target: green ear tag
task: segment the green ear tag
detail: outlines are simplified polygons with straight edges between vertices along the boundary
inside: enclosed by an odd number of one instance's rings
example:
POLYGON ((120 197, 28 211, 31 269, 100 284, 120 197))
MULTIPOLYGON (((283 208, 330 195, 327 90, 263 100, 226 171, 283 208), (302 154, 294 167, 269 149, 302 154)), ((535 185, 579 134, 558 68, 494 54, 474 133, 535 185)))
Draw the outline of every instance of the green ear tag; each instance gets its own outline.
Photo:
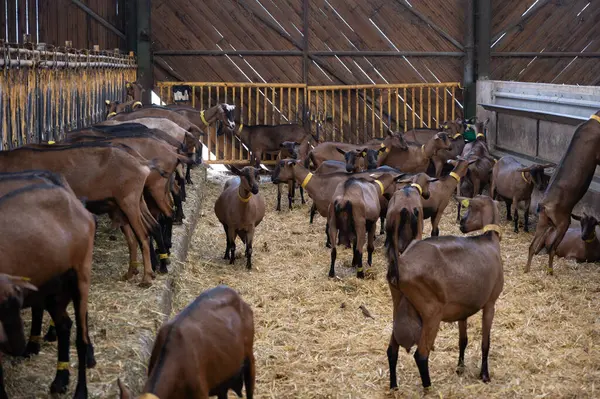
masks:
POLYGON ((465 199, 464 198, 461 202, 462 206, 466 208, 470 207, 469 206, 469 200, 465 199))

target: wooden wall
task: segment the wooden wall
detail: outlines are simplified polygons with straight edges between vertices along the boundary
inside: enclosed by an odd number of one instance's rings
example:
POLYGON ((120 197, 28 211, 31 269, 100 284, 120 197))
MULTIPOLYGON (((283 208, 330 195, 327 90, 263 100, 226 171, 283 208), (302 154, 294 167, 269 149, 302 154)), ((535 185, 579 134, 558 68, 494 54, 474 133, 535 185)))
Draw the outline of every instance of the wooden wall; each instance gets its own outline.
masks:
MULTIPOLYGON (((27 21, 29 25, 29 31, 32 42, 36 42, 39 33, 39 41, 52 45, 63 46, 67 40, 72 40, 74 48, 84 49, 99 45, 101 49, 125 48, 125 42, 88 15, 70 0, 0 0, 0 38, 11 43, 22 43, 24 35, 27 31, 27 21), (5 11, 8 11, 8 37, 6 37, 6 24, 5 11), (38 18, 38 26, 36 22, 36 14, 38 18), (40 30, 35 30, 37 25, 40 30)), ((86 5, 118 29, 124 32, 124 22, 125 0, 80 0, 86 5)))

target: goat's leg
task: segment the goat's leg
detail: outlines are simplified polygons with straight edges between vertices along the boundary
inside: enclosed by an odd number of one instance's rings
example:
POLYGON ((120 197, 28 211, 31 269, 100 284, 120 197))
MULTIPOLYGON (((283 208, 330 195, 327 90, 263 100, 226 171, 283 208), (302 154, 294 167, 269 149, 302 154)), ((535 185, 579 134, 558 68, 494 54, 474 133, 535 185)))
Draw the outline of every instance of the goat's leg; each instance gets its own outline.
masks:
POLYGON ((326 225, 325 229, 326 235, 326 248, 330 248, 335 247, 335 246, 337 242, 337 232, 336 235, 336 240, 332 241, 330 237, 329 230, 329 226, 330 228, 329 221, 326 225))
POLYGON ((246 388, 246 395, 247 399, 253 399, 254 388, 255 384, 255 359, 253 353, 250 353, 246 359, 245 364, 243 376, 244 380, 244 384, 246 388))
POLYGON ((57 339, 57 334, 55 325, 53 320, 51 319, 50 318, 49 326, 46 334, 43 339, 47 342, 55 342, 57 339))
POLYGON ((293 206, 293 202, 295 195, 295 180, 290 180, 288 183, 288 204, 289 210, 292 210, 293 206))
POLYGON ((306 202, 304 196, 304 188, 300 187, 299 192, 300 190, 301 202, 304 205, 306 202))
POLYGON ((434 314, 427 318, 424 318, 423 323, 422 330, 417 349, 414 354, 414 358, 418 368, 422 382, 423 387, 427 388, 431 386, 431 383, 428 364, 428 360, 429 354, 433 346, 439 327, 441 320, 440 314, 434 314))
POLYGON ((384 214, 380 214, 380 235, 384 235, 385 233, 385 219, 386 215, 384 214))
POLYGON ((43 319, 43 314, 44 310, 43 306, 36 305, 31 307, 32 318, 31 321, 30 336, 24 352, 22 357, 30 357, 39 354, 41 342, 41 334, 43 319))
POLYGON ((553 227, 549 219, 546 214, 543 208, 539 215, 539 220, 536 229, 535 235, 529 247, 528 260, 524 270, 525 273, 529 272, 533 256, 539 253, 545 244, 546 239, 553 229, 553 227))
POLYGON ((281 211, 281 201, 282 191, 282 187, 281 187, 283 183, 279 183, 277 186, 278 189, 277 194, 277 200, 276 211, 281 211))
POLYGON ((0 399, 8 399, 8 397, 4 387, 4 382, 2 365, 0 362, 0 399))
POLYGON ((227 234, 229 242, 230 256, 230 260, 229 264, 233 265, 235 261, 235 253, 236 247, 235 240, 237 235, 235 230, 236 229, 229 226, 228 227, 228 232, 227 234))
POLYGON ((138 274, 138 266, 140 266, 140 263, 137 259, 137 255, 138 243, 135 235, 129 224, 127 224, 120 227, 121 230, 125 238, 129 251, 129 267, 127 272, 122 279, 126 281, 132 278, 133 276, 138 274))
POLYGON ((508 199, 505 199, 505 202, 507 211, 507 221, 512 221, 512 214, 511 210, 512 200, 508 199))
POLYGON ((518 200, 515 198, 513 198, 514 210, 514 232, 517 233, 518 233, 519 230, 518 225, 519 216, 518 213, 518 200))
POLYGON ((480 378, 486 383, 490 381, 488 366, 488 357, 489 353, 490 341, 491 328, 495 312, 495 303, 490 303, 485 305, 483 309, 482 320, 482 363, 480 375, 480 378))
MULTIPOLYGON (((439 236, 439 224, 441 219, 442 213, 443 212, 438 212, 440 213, 436 213, 432 214, 431 218, 432 228, 431 236, 439 236)), ((458 206, 460 207, 460 203, 458 206)), ((460 214, 460 209, 459 212, 460 214)))
POLYGON ((246 267, 250 270, 252 267, 252 260, 251 262, 252 254, 252 246, 253 242, 254 228, 251 228, 246 234, 246 253, 247 263, 246 267))
POLYGON ((468 342, 467 329, 467 319, 458 321, 459 333, 459 356, 458 363, 456 371, 459 375, 463 373, 465 368, 464 359, 465 350, 467 346, 468 342))
POLYGON ((376 231, 376 220, 371 222, 367 222, 368 236, 367 243, 368 259, 367 261, 368 265, 367 272, 370 272, 370 268, 372 267, 372 257, 374 249, 374 242, 376 231))
POLYGON ((225 231, 226 237, 226 248, 225 253, 223 259, 229 259, 230 253, 229 254, 230 248, 230 243, 228 230, 228 226, 224 224, 223 223, 223 227, 225 231))
MULTIPOLYGON (((328 223, 326 229, 327 238, 328 242, 332 242, 333 243, 337 242, 338 237, 337 236, 338 232, 336 227, 335 220, 332 220, 331 223, 328 223)), ((337 254, 336 245, 331 245, 331 258, 329 274, 328 276, 331 278, 335 277, 335 263, 337 254)))
POLYGON ((313 224, 314 217, 316 213, 316 204, 313 202, 312 206, 311 204, 310 215, 310 224, 313 224))
POLYGON ((55 323, 57 331, 58 348, 57 352, 58 358, 57 369, 55 377, 50 387, 50 393, 66 393, 70 377, 69 365, 70 345, 70 334, 72 322, 66 311, 67 306, 71 298, 63 293, 58 296, 53 296, 46 299, 46 307, 55 323))
POLYGON ((399 344, 395 340, 393 332, 392 332, 389 343, 387 351, 387 355, 389 368, 390 378, 390 390, 397 388, 397 380, 396 369, 398 357, 399 348, 399 344))
POLYGON ((185 178, 186 183, 190 185, 194 185, 193 184, 191 177, 191 165, 188 164, 187 167, 185 178))
POLYGON ((363 257, 364 247, 366 239, 366 229, 364 223, 356 223, 356 217, 353 216, 356 224, 355 226, 357 245, 357 278, 364 278, 365 276, 363 268, 363 257))
POLYGON ((531 204, 531 199, 530 199, 525 202, 524 221, 524 230, 525 232, 529 232, 529 226, 528 228, 529 222, 529 211, 531 204))
POLYGON ((570 218, 567 218, 566 223, 562 222, 556 226, 555 231, 555 236, 553 241, 548 252, 549 254, 548 274, 553 275, 553 262, 557 247, 558 247, 567 231, 570 222, 570 218))
MULTIPOLYGON (((457 207, 457 215, 456 222, 459 223, 460 223, 461 217, 461 204, 462 203, 458 202, 457 207)), ((433 224, 433 220, 434 216, 433 215, 431 219, 432 221, 433 224)), ((432 235, 433 237, 433 232, 432 235)))

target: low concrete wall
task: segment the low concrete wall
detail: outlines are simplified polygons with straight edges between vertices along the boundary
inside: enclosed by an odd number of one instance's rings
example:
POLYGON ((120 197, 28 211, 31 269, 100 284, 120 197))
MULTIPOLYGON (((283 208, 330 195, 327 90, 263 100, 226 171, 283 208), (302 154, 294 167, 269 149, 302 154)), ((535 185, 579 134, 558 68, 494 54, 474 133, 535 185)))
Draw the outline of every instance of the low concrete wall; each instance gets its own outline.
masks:
MULTIPOLYGON (((587 118, 600 108, 600 86, 576 86, 532 83, 500 81, 477 81, 477 116, 479 120, 490 119, 487 128, 487 140, 491 151, 497 155, 505 155, 509 152, 525 164, 530 164, 536 161, 558 163, 568 147, 576 128, 572 124, 552 122, 536 118, 486 110, 478 104, 492 104, 517 107, 546 112, 550 112, 582 118, 587 118)), ((574 213, 588 212, 600 218, 600 166, 596 171, 596 181, 592 183, 588 192, 576 207, 574 213)), ((532 200, 532 212, 537 206, 541 193, 537 193, 532 200)))

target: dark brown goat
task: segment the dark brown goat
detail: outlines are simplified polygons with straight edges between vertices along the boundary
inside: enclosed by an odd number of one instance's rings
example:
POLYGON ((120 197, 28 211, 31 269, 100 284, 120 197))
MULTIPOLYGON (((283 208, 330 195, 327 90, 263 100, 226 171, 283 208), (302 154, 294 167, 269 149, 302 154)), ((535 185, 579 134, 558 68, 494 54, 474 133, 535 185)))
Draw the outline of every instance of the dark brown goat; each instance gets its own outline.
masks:
POLYGON ((438 150, 451 148, 451 143, 446 133, 438 133, 425 144, 420 146, 409 146, 408 150, 396 149, 382 153, 378 160, 378 166, 387 165, 408 173, 413 173, 426 172, 432 156, 436 154, 438 150))
MULTIPOLYGON (((465 178, 461 180, 459 191, 460 194, 466 196, 471 197, 482 194, 483 190, 490 184, 492 175, 492 170, 496 161, 490 156, 478 156, 473 153, 466 158, 470 161, 475 161, 470 163, 465 178)), ((461 204, 459 203, 457 207, 457 221, 460 221, 461 209, 461 204)))
POLYGON ((195 125, 200 127, 205 128, 218 121, 230 130, 234 130, 236 125, 234 114, 236 107, 237 106, 224 103, 220 103, 205 110, 200 111, 193 107, 183 105, 175 104, 168 105, 167 108, 185 117, 195 125))
POLYGON ((513 219, 511 212, 511 204, 515 205, 514 214, 514 231, 518 233, 518 204, 521 200, 525 202, 524 221, 524 231, 528 233, 529 211, 531 200, 531 194, 535 185, 539 191, 545 191, 544 169, 555 166, 551 164, 540 165, 536 164, 529 167, 521 164, 514 158, 510 156, 506 156, 499 159, 495 164, 493 168, 490 189, 490 196, 494 199, 496 194, 505 201, 507 209, 507 218, 509 221, 513 219))
MULTIPOLYGON (((0 179, 0 224, 3 230, 0 248, 3 252, 3 260, 0 272, 25 277, 35 286, 40 288, 40 292, 26 297, 23 307, 36 306, 41 302, 50 313, 57 328, 59 342, 57 372, 50 389, 52 393, 66 393, 69 380, 69 346, 71 322, 67 312, 68 303, 73 301, 77 328, 76 344, 79 363, 78 370, 78 381, 74 398, 87 398, 86 367, 94 367, 93 350, 88 329, 88 298, 91 276, 92 257, 95 229, 95 220, 64 180, 58 177, 50 179, 44 177, 26 178, 24 172, 0 179), (51 294, 53 301, 44 302, 51 294), (22 185, 15 190, 15 181, 22 185)), ((21 150, 21 156, 27 157, 21 150)))
MULTIPOLYGON (((227 393, 230 388, 241 398, 244 384, 246 389, 246 398, 252 399, 255 385, 255 360, 253 352, 254 330, 253 311, 231 287, 219 286, 204 292, 174 318, 162 326, 155 341, 148 367, 148 377, 143 389, 144 393, 138 398, 153 399, 206 398, 217 395, 219 399, 227 398, 227 393)), ((133 399, 133 394, 119 381, 120 399, 133 399)))
POLYGON ((259 194, 258 179, 259 170, 252 167, 245 167, 241 171, 232 166, 231 170, 237 177, 228 180, 215 204, 215 214, 223 226, 226 234, 226 248, 224 259, 230 259, 230 264, 234 264, 236 246, 235 241, 238 235, 246 246, 247 269, 251 269, 252 247, 255 229, 261 222, 265 213, 265 205, 264 198, 259 194))
POLYGON ((447 176, 440 177, 438 181, 431 183, 429 187, 430 194, 430 198, 422 201, 424 215, 424 219, 431 218, 432 229, 431 236, 439 236, 439 224, 442 216, 452 196, 456 191, 458 186, 467 173, 469 164, 474 163, 475 160, 470 161, 460 158, 456 160, 451 160, 447 162, 455 167, 447 176))
MULTIPOLYGON (((80 143, 72 145, 38 145, 42 148, 23 148, 0 152, 0 172, 18 172, 31 169, 44 169, 63 174, 76 195, 87 198, 86 206, 94 212, 99 214, 108 212, 112 220, 120 225, 128 223, 141 243, 144 272, 141 286, 151 286, 153 275, 150 257, 149 234, 160 229, 158 224, 149 211, 143 197, 143 193, 146 180, 155 167, 150 163, 144 165, 123 150, 106 143, 80 143)), ((131 264, 125 278, 128 279, 137 273, 137 264, 131 264)))
MULTIPOLYGON (((21 310, 26 292, 25 290, 37 291, 36 287, 29 283, 27 278, 0 274, 0 306, 2 309, 0 316, 0 352, 15 356, 21 355, 25 349, 25 337, 22 318, 21 317, 21 310)), ((0 353, 0 398, 8 398, 4 386, 4 380, 0 353)))
MULTIPOLYGON (((122 113, 115 116, 110 121, 125 121, 130 122, 137 119, 146 118, 165 118, 177 124, 182 128, 192 134, 198 140, 205 134, 198 126, 194 124, 187 118, 171 109, 160 107, 146 107, 129 113, 122 113)), ((171 133, 168 130, 167 133, 171 133)))
POLYGON ((525 272, 529 272, 532 259, 544 246, 547 236, 554 231, 556 236, 549 248, 549 256, 548 273, 553 274, 553 259, 557 248, 564 236, 570 223, 570 216, 574 207, 585 194, 592 180, 596 166, 600 165, 600 110, 588 120, 578 126, 568 147, 552 177, 543 197, 538 206, 539 219, 536 229, 535 236, 529 248, 529 254, 525 272))
POLYGON ((110 100, 106 100, 105 103, 106 107, 105 108, 106 118, 109 119, 121 113, 129 113, 143 107, 141 101, 136 100, 132 100, 122 103, 118 101, 111 102, 110 100))
POLYGON ((396 184, 398 186, 405 185, 395 191, 389 202, 386 217, 386 246, 391 246, 400 253, 404 252, 410 243, 414 240, 421 240, 423 227, 423 212, 422 199, 430 199, 429 184, 438 179, 432 179, 424 173, 420 173, 408 178, 404 178, 396 184))
POLYGON ((461 155, 466 143, 464 139, 464 124, 462 120, 458 119, 459 120, 444 123, 442 127, 449 137, 451 145, 450 149, 441 149, 432 157, 431 161, 435 169, 434 177, 439 177, 442 175, 442 171, 448 160, 453 159, 461 155))
POLYGON ((329 277, 335 277, 335 262, 337 254, 336 244, 339 233, 339 244, 348 246, 353 245, 353 252, 352 267, 357 266, 357 278, 364 278, 363 261, 363 255, 365 239, 367 235, 368 266, 367 273, 372 265, 372 254, 374 250, 374 241, 376 230, 376 224, 381 212, 379 197, 383 195, 388 186, 393 183, 395 177, 391 174, 384 174, 375 179, 360 179, 352 177, 338 184, 328 208, 328 238, 331 245, 331 261, 329 273, 329 277))
MULTIPOLYGON (((283 159, 298 159, 299 155, 299 149, 301 145, 300 143, 292 142, 287 142, 281 143, 281 149, 278 155, 277 160, 278 162, 283 159)), ((293 209, 292 208, 293 202, 295 195, 296 182, 293 179, 286 182, 280 182, 276 185, 278 186, 277 201, 276 211, 281 211, 281 207, 282 185, 285 184, 288 186, 288 202, 289 210, 293 209)), ((304 189, 300 187, 301 204, 305 204, 304 193, 304 189)))
MULTIPOLYGON (((557 256, 575 260, 579 263, 586 262, 595 262, 600 260, 600 242, 597 237, 595 229, 599 224, 598 219, 583 212, 583 216, 571 215, 572 218, 580 222, 580 227, 573 227, 568 229, 563 239, 557 247, 556 252, 557 256)), ((546 248, 549 248, 554 239, 554 234, 550 234, 546 240, 546 248)))
POLYGON ((143 93, 146 91, 137 81, 133 81, 135 82, 126 82, 126 89, 127 101, 132 100, 137 101, 141 101, 143 93))
POLYGON ((441 322, 459 322, 459 348, 458 373, 464 370, 464 354, 467 344, 467 318, 482 310, 482 364, 480 378, 489 383, 488 359, 491 328, 495 310, 495 304, 503 288, 503 270, 500 248, 499 212, 493 200, 485 195, 470 199, 457 197, 458 201, 470 201, 469 210, 461 221, 461 231, 465 233, 483 229, 483 235, 464 237, 433 237, 420 241, 414 241, 400 257, 394 249, 388 249, 388 281, 393 300, 394 313, 393 330, 387 352, 390 374, 390 385, 392 389, 397 387, 396 366, 400 344, 408 351, 417 343, 417 349, 414 356, 424 388, 431 386, 428 361, 441 322))

